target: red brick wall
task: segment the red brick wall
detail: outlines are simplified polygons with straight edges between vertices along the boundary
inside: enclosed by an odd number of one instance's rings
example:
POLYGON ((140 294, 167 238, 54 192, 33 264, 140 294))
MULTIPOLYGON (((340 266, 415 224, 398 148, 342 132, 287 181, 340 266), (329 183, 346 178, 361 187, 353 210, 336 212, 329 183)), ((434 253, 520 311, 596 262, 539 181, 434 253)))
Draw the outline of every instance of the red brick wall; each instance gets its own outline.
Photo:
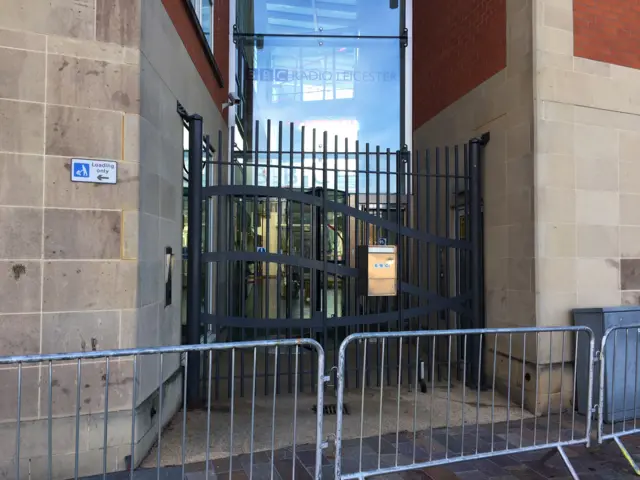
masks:
POLYGON ((640 0, 574 0, 574 56, 640 69, 640 0))
POLYGON ((506 67, 506 4, 506 0, 414 0, 413 107, 413 128, 417 128, 482 83, 506 67))

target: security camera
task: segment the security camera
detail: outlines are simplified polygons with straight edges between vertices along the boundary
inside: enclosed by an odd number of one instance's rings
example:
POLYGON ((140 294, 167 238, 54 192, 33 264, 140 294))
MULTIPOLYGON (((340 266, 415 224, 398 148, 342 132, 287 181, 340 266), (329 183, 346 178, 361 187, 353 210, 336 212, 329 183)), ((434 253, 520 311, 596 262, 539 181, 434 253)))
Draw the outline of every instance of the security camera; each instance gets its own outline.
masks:
POLYGON ((225 109, 230 106, 240 105, 240 99, 234 92, 230 92, 228 95, 228 102, 226 102, 222 104, 222 108, 225 109))

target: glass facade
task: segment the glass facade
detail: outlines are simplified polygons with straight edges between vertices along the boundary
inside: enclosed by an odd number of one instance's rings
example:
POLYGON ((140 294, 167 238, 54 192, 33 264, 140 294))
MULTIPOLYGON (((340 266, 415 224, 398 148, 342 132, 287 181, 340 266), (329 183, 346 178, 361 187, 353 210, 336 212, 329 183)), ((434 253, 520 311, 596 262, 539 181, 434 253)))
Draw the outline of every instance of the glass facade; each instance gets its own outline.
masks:
MULTIPOLYGON (((296 150, 312 150, 332 152, 355 151, 357 141, 363 153, 368 145, 373 153, 378 146, 384 154, 388 148, 393 154, 407 144, 404 120, 405 45, 404 30, 404 1, 382 0, 336 0, 326 1, 304 0, 237 0, 235 32, 236 56, 236 91, 242 102, 236 110, 238 130, 250 138, 250 142, 265 145, 269 140, 273 149, 278 147, 278 122, 282 121, 285 126, 282 138, 283 147, 291 145, 289 122, 294 124, 293 145, 296 150), (271 132, 267 131, 267 120, 272 122, 271 132), (253 130, 253 122, 260 122, 259 128, 253 130), (327 132, 326 146, 322 135, 327 132), (318 138, 312 138, 314 128, 318 138)), ((344 189, 348 178, 353 179, 346 171, 356 169, 355 158, 342 159, 345 169, 337 183, 326 187, 344 189)), ((396 162, 393 158, 388 165, 384 157, 380 165, 357 165, 358 170, 394 171, 396 162)), ((316 180, 299 178, 290 180, 290 185, 318 186, 316 180)), ((394 193, 395 185, 387 192, 384 180, 381 187, 372 186, 382 193, 394 193)), ((306 157, 297 161, 311 166, 313 160, 306 157)), ((361 184, 367 181, 365 173, 360 173, 361 184)))

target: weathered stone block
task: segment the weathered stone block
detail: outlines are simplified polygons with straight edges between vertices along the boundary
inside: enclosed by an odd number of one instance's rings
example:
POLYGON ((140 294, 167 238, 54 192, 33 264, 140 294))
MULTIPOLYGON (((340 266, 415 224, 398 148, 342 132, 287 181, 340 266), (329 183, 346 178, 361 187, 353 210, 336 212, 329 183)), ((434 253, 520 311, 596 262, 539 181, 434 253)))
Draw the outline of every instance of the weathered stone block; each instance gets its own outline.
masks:
MULTIPOLYGON (((17 368, 0 369, 0 379, 3 393, 0 397, 0 421, 16 420, 18 411, 18 387, 19 369, 17 368)), ((38 367, 24 365, 21 370, 21 395, 20 400, 21 410, 20 414, 23 419, 35 418, 38 414, 38 395, 39 373, 38 367)), ((0 451, 6 452, 15 450, 6 448, 6 442, 10 442, 15 446, 15 430, 13 430, 14 435, 7 435, 7 433, 1 431, 5 428, 0 423, 0 451)))
POLYGON ((141 123, 146 121, 137 114, 125 114, 124 129, 124 153, 123 157, 125 161, 132 162, 139 162, 140 159, 141 131, 144 127, 141 123))
POLYGON ((620 143, 620 160, 627 162, 640 162, 640 134, 635 132, 621 131, 619 139, 620 143))
MULTIPOLYGON (((28 457, 20 457, 20 478, 24 478, 24 472, 31 472, 31 478, 50 478, 54 480, 64 480, 75 477, 75 453, 70 452, 52 456, 52 472, 49 476, 48 455, 28 457)), ((101 448, 97 450, 83 451, 78 456, 78 476, 83 478, 88 476, 102 474, 103 466, 104 452, 101 448)), ((128 445, 124 445, 107 449, 106 473, 122 471, 127 467, 124 460, 130 451, 128 445)), ((13 460, 0 466, 0 474, 3 479, 15 480, 15 464, 13 460)), ((71 445, 75 445, 72 440, 71 445)))
POLYGON ((43 4, 40 0, 22 0, 17 2, 13 0, 0 0, 0 9, 3 13, 0 19, 0 27, 46 34, 67 36, 79 38, 90 38, 94 37, 95 2, 91 0, 52 0, 43 4))
POLYGON ((620 272, 621 290, 640 290, 640 259, 630 259, 626 258, 621 260, 620 265, 620 272))
POLYGON ((140 93, 140 87, 138 71, 138 67, 122 64, 110 63, 100 60, 95 60, 58 55, 48 55, 48 62, 47 101, 55 104, 122 111, 130 113, 139 111, 140 93))
POLYGON ((577 157, 576 166, 576 186, 578 189, 589 190, 618 191, 618 179, 620 170, 617 160, 605 160, 589 158, 583 158, 577 157))
POLYGON ((157 216, 159 216, 160 210, 160 178, 158 174, 149 171, 149 167, 145 165, 141 165, 140 172, 140 211, 146 213, 157 216))
POLYGON ((633 258, 640 258, 640 227, 628 226, 620 226, 620 248, 622 257, 633 258))
MULTIPOLYGON (((535 363, 524 363, 513 357, 510 363, 506 357, 498 355, 496 364, 495 379, 496 390, 504 395, 509 397, 512 402, 520 406, 524 403, 524 408, 531 413, 540 416, 545 416, 549 413, 553 414, 573 408, 573 365, 568 362, 551 366, 540 364, 536 367, 535 363), (509 376, 509 363, 511 367, 509 376)), ((493 365, 488 363, 484 365, 487 382, 493 382, 493 365)))
POLYGON ((43 161, 42 156, 0 153, 0 205, 27 206, 42 206, 43 161), (21 178, 20 182, 16 182, 14 178, 21 178))
POLYGON ((588 258, 600 258, 607 257, 612 258, 620 256, 620 241, 619 228, 615 226, 589 225, 585 226, 579 225, 577 231, 577 244, 578 248, 577 252, 579 257, 588 258))
POLYGON ((0 150, 7 152, 24 153, 35 153, 42 154, 43 148, 44 104, 28 103, 10 100, 0 100, 0 150))
POLYGON ((640 195, 630 194, 623 194, 625 193, 619 195, 620 209, 620 224, 627 226, 640 226, 640 210, 637 205, 640 205, 640 195))
POLYGON ((89 261, 85 262, 77 261, 52 261, 44 263, 43 311, 53 312, 61 311, 100 310, 131 308, 135 306, 137 285, 138 271, 137 263, 132 261, 119 261, 103 262, 89 261))
POLYGON ((124 50, 121 46, 109 43, 98 42, 90 41, 85 39, 81 40, 71 38, 55 36, 48 37, 47 49, 49 54, 60 55, 65 55, 73 57, 82 57, 86 59, 91 59, 114 63, 123 63, 124 59, 124 50))
POLYGON ((46 48, 46 39, 45 35, 36 34, 24 31, 10 30, 0 29, 0 46, 14 48, 38 51, 44 52, 46 48))
MULTIPOLYGON (((51 407, 54 416, 73 416, 78 408, 81 414, 96 413, 103 413, 106 407, 109 411, 130 408, 132 397, 133 374, 132 359, 110 360, 108 380, 108 405, 106 404, 107 374, 106 361, 98 359, 95 363, 83 362, 79 373, 76 362, 69 364, 54 364, 51 372, 52 384, 52 398, 51 407), (80 388, 80 405, 75 401, 80 388)), ((41 386, 42 390, 48 392, 49 370, 47 366, 43 366, 41 386)), ((48 412, 49 402, 48 394, 41 395, 40 404, 41 412, 48 412)))
POLYGON ((166 219, 177 220, 181 217, 182 211, 182 197, 180 194, 181 186, 177 185, 176 184, 175 180, 169 181, 161 176, 159 178, 160 200, 160 216, 166 219))
POLYGON ((140 213, 140 222, 138 234, 140 238, 139 249, 139 257, 141 261, 148 262, 157 261, 160 257, 164 253, 160 235, 161 233, 160 227, 161 219, 157 216, 145 213, 140 213))
POLYGON ((40 314, 19 314, 17 315, 0 315, 0 330, 2 334, 0 337, 0 356, 37 354, 40 353, 40 314))
POLYGON ((21 259, 40 258, 42 245, 42 209, 17 207, 0 207, 0 246, 0 258, 16 258, 21 259))
POLYGON ((47 109, 47 140, 46 151, 47 155, 72 156, 111 159, 121 159, 122 153, 122 129, 123 117, 122 113, 71 107, 49 105, 47 109))
POLYGON ((31 261, 27 262, 21 261, 0 261, 0 290, 3 294, 3 300, 0 304, 0 313, 9 313, 36 312, 40 311, 41 287, 41 263, 38 261, 31 261))
POLYGON ((164 259, 160 260, 144 261, 139 262, 139 283, 138 306, 144 306, 157 303, 163 298, 160 294, 160 286, 163 281, 164 263, 164 259))
POLYGON ((74 352, 117 349, 119 345, 120 311, 101 311, 95 312, 44 313, 42 320, 42 353, 74 352))
POLYGON ((122 223, 123 227, 122 236, 122 258, 127 260, 139 258, 139 240, 140 220, 139 222, 140 214, 136 211, 130 211, 128 212, 123 212, 123 219, 122 223))
POLYGON ((141 27, 141 0, 96 0, 96 38, 101 41, 132 47, 140 46, 141 27))
POLYGON ((45 95, 45 55, 42 53, 16 49, 0 48, 0 89, 0 97, 9 99, 33 101, 34 102, 43 102, 45 95))
POLYGON ((578 190, 576 193, 576 221, 585 225, 618 225, 620 222, 620 197, 618 192, 612 192, 589 190, 578 190))
POLYGON ((45 258, 60 259, 119 259, 121 255, 121 213, 117 211, 92 210, 75 210, 45 209, 44 252, 45 258))

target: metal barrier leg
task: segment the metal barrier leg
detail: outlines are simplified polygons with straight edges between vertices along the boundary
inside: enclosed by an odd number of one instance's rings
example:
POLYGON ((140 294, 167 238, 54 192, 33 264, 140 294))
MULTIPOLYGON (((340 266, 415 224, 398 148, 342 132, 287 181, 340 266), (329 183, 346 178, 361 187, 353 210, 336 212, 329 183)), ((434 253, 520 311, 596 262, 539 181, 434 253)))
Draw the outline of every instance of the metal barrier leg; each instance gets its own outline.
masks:
POLYGON ((557 449, 561 456, 565 464, 571 475, 574 480, 579 480, 579 476, 577 474, 565 452, 563 447, 561 446, 557 446, 557 449))
POLYGON ((624 445, 618 437, 612 437, 625 458, 633 469, 636 475, 640 476, 640 469, 624 445))

